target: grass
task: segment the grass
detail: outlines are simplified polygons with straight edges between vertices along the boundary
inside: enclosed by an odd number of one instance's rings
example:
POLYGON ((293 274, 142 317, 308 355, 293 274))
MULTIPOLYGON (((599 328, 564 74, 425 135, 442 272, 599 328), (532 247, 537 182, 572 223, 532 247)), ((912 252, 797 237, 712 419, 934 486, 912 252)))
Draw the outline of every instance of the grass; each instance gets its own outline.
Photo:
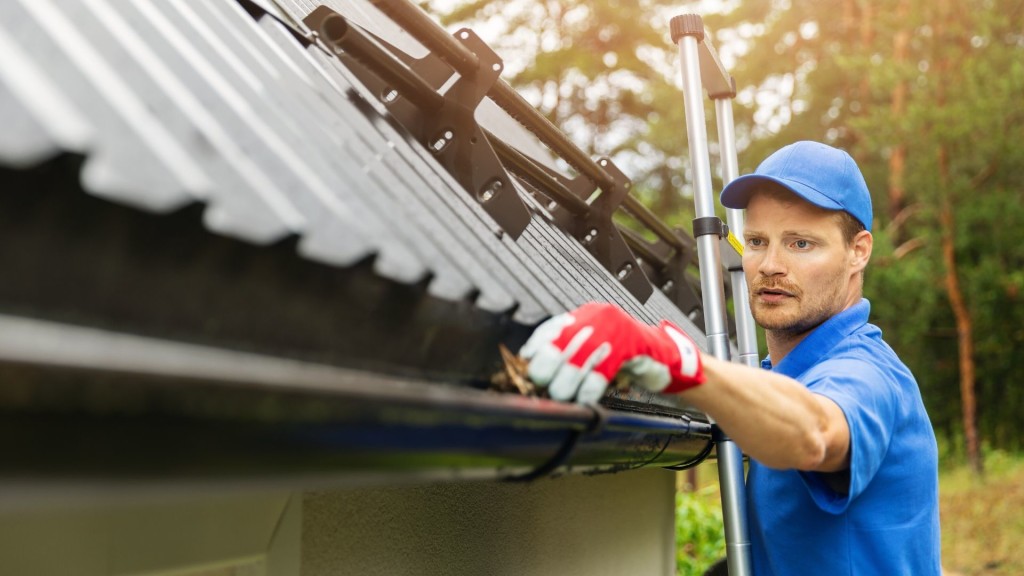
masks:
MULTIPOLYGON (((979 479, 964 465, 944 464, 940 473, 940 506, 943 564, 946 576, 1016 576, 1024 574, 1024 551, 1020 545, 1024 540, 1024 457, 994 450, 985 456, 985 475, 979 479)), ((715 559, 724 555, 724 541, 721 537, 721 512, 717 474, 713 464, 699 466, 696 490, 684 493, 685 475, 680 472, 677 510, 678 576, 699 575, 715 559)))
POLYGON ((948 576, 1007 576, 1024 574, 1024 553, 1020 546, 1024 539, 1024 456, 995 451, 985 457, 985 475, 981 478, 974 476, 966 466, 957 466, 944 469, 940 474, 940 506, 943 564, 948 576))

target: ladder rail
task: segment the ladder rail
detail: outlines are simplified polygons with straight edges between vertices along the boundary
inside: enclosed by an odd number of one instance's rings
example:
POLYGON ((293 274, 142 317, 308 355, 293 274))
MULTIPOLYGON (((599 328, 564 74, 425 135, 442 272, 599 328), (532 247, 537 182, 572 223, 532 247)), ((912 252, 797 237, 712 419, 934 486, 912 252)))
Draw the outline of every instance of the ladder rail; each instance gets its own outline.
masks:
MULTIPOLYGON (((710 162, 704 112, 701 63, 711 58, 712 64, 702 67, 712 69, 702 75, 713 83, 711 95, 718 96, 735 93, 732 81, 724 71, 713 49, 704 41, 705 33, 701 17, 694 15, 681 15, 671 19, 672 41, 678 45, 682 77, 685 115, 693 180, 695 212, 694 229, 697 245, 705 318, 705 331, 710 352, 717 358, 729 361, 730 357, 720 246, 723 233, 721 220, 717 219, 711 183, 710 162)), ((731 576, 750 576, 752 572, 750 561, 750 542, 747 525, 742 453, 737 445, 716 427, 714 435, 718 459, 728 569, 731 576)), ((736 173, 732 128, 723 133, 732 151, 724 162, 726 172, 736 173)), ((721 122, 732 122, 731 114, 721 122)), ((738 284, 745 286, 745 279, 738 284)))
MULTIPOLYGON (((748 286, 741 266, 733 266, 729 268, 732 291, 739 362, 755 368, 760 365, 756 329, 750 307, 748 286)), ((735 89, 731 95, 714 98, 716 114, 722 170, 723 188, 738 177, 738 165, 736 149, 732 100, 735 96, 735 89)), ((727 224, 730 231, 740 242, 739 256, 742 256, 742 247, 744 228, 744 211, 740 209, 726 208, 727 224)))

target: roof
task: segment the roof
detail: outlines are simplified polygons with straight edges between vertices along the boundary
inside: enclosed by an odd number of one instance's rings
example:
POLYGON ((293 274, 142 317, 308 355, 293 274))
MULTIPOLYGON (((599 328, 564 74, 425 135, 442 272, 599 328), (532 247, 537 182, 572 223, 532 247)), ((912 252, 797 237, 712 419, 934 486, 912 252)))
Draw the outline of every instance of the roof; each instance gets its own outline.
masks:
MULTIPOLYGON (((469 397, 504 411, 511 400, 479 396, 479 389, 500 366, 499 343, 516 349, 540 320, 591 300, 614 301, 642 321, 673 320, 704 346, 702 331, 661 290, 653 289, 642 301, 566 230, 534 184, 518 175, 508 177, 529 218, 523 230, 511 233, 394 116, 346 64, 301 22, 316 6, 304 1, 139 2, 23 0, 0 5, 0 124, 0 179, 5 185, 0 197, 0 263, 8 273, 0 288, 0 312, 7 323, 0 337, 0 361, 23 376, 33 399, 0 398, 8 411, 75 413, 79 423, 109 412, 140 417, 208 413, 177 405, 190 385, 208 393, 212 382, 287 396, 310 370, 320 378, 298 388, 309 394, 355 392, 323 383, 381 381, 382 390, 422 390, 406 398, 415 405, 430 386, 443 386, 447 408, 469 397), (138 399, 95 407, 87 398, 107 397, 104 386, 138 399), (59 401, 45 396, 44 390, 62 391, 59 401)), ((667 436, 687 441, 675 456, 694 455, 706 444, 706 423, 675 401, 631 391, 620 400, 687 424, 667 436)), ((556 164, 532 134, 486 99, 477 112, 480 126, 548 170, 556 164)), ((367 2, 327 2, 327 5, 411 51, 426 50, 367 2)), ((233 410, 207 407, 222 429, 233 410)), ((247 396, 248 418, 260 414, 259 402, 247 396)), ((577 428, 589 426, 589 411, 574 415, 577 428)), ((101 437, 117 436, 106 420, 101 437)), ((538 403, 515 408, 536 415, 538 403)))

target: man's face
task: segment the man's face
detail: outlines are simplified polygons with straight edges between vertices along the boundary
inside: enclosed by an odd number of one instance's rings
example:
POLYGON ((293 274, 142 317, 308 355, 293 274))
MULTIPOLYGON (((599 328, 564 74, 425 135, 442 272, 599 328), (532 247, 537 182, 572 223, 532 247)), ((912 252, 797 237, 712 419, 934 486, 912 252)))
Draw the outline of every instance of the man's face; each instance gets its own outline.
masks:
POLYGON ((756 322, 766 330, 793 335, 806 333, 859 299, 859 272, 864 266, 855 263, 854 250, 845 243, 835 213, 816 207, 788 193, 773 193, 757 192, 747 205, 743 265, 748 284, 751 309, 756 322))

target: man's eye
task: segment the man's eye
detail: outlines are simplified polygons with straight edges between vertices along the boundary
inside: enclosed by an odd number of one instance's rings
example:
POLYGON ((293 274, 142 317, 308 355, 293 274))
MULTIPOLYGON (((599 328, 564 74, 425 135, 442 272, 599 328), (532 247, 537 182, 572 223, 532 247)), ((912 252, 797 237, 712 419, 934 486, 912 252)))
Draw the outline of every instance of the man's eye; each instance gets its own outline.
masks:
POLYGON ((763 244, 763 240, 758 238, 752 238, 747 241, 748 245, 756 247, 758 246, 762 246, 763 244))
POLYGON ((805 249, 810 247, 810 243, 806 240, 798 240, 794 242, 794 244, 798 249, 805 249))

